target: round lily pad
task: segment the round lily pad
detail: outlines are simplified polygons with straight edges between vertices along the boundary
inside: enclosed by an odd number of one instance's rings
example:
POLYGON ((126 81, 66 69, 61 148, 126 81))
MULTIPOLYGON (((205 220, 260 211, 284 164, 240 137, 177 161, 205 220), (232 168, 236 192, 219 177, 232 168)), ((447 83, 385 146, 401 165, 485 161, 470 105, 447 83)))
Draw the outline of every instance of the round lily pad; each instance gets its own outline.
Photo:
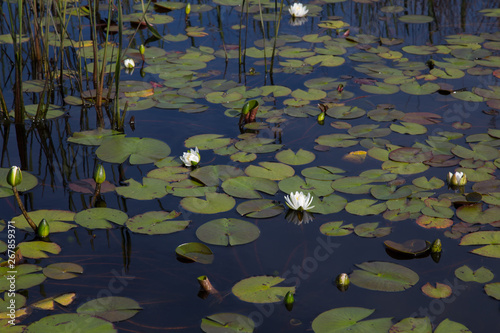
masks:
POLYGON ((320 232, 325 235, 330 236, 343 236, 348 235, 352 233, 354 228, 352 224, 344 225, 343 226, 343 221, 335 221, 333 222, 329 222, 325 223, 320 226, 320 232))
POLYGON ((466 235, 461 239, 460 245, 486 245, 484 246, 473 250, 470 252, 483 256, 496 258, 500 258, 500 231, 478 231, 466 235))
POLYGON ((435 287, 428 283, 421 287, 423 293, 432 298, 440 299, 441 298, 446 298, 452 295, 452 290, 450 286, 437 282, 435 287))
POLYGON ((83 267, 77 264, 73 263, 56 263, 49 265, 43 269, 43 274, 48 277, 53 279, 60 280, 72 279, 78 276, 77 274, 83 274, 83 267))
POLYGON ((220 180, 224 181, 230 178, 238 177, 244 175, 243 171, 236 167, 229 165, 211 165, 199 168, 191 172, 190 176, 198 180, 207 186, 217 186, 220 184, 220 180))
MULTIPOLYGON (((7 176, 11 168, 0 168, 0 198, 8 197, 14 195, 12 188, 7 181, 7 176)), ((38 179, 26 171, 22 171, 22 182, 17 186, 17 190, 21 192, 28 191, 35 187, 38 183, 38 179)))
POLYGON ((346 172, 339 168, 334 167, 330 166, 315 166, 317 167, 312 167, 304 169, 300 172, 303 176, 308 178, 320 180, 333 180, 338 179, 344 177, 338 174, 346 172))
POLYGON ((223 138, 223 135, 215 134, 203 134, 197 135, 191 137, 185 141, 185 146, 189 148, 193 148, 197 147, 201 150, 214 149, 220 148, 228 145, 231 143, 231 139, 227 138, 223 138))
POLYGON ((24 332, 31 333, 45 332, 62 333, 73 331, 77 328, 80 330, 88 332, 111 333, 115 333, 118 331, 114 328, 113 324, 106 320, 85 314, 68 313, 66 314, 58 314, 45 317, 29 325, 24 332))
POLYGON ((197 262, 204 264, 210 264, 213 262, 214 258, 213 252, 211 251, 209 247, 201 243, 193 242, 186 243, 179 245, 176 249, 176 254, 182 258, 192 261, 197 262))
POLYGON ((252 319, 243 315, 238 314, 234 313, 218 313, 206 317, 202 319, 201 328, 203 332, 210 333, 252 333, 254 330, 255 324, 252 319))
POLYGON ((124 225, 128 218, 127 214, 119 210, 108 208, 92 208, 80 212, 75 215, 75 222, 80 225, 86 228, 91 229, 109 229, 113 227, 113 223, 120 225, 124 225))
POLYGON ((43 258, 48 258, 47 253, 59 254, 61 250, 61 247, 55 243, 51 242, 39 241, 32 241, 28 242, 23 242, 18 244, 19 249, 22 256, 28 258, 38 259, 43 258))
POLYGON ((280 190, 288 194, 292 192, 299 191, 306 193, 311 193, 316 196, 326 196, 334 192, 330 181, 326 181, 313 179, 303 179, 297 175, 280 181, 278 185, 280 190))
POLYGON ((344 307, 329 310, 322 313, 313 320, 312 324, 312 328, 315 333, 322 333, 345 332, 360 333, 364 332, 377 333, 388 332, 392 325, 392 321, 391 318, 383 318, 367 320, 363 320, 371 315, 375 310, 358 307, 344 307))
POLYGON ((259 165, 261 166, 249 165, 245 170, 245 174, 252 177, 258 177, 273 180, 280 180, 285 179, 294 175, 295 171, 293 168, 288 165, 280 163, 270 162, 260 162, 259 165))
POLYGON ((278 191, 278 185, 273 181, 268 179, 253 177, 240 176, 240 177, 231 178, 224 181, 221 186, 227 194, 234 197, 250 199, 259 199, 263 197, 256 191, 260 191, 268 194, 273 195, 278 191))
POLYGON ((159 211, 152 211, 134 216, 126 221, 126 225, 131 231, 136 233, 153 235, 154 234, 168 234, 184 230, 188 227, 191 221, 187 220, 172 220, 180 215, 180 213, 173 211, 169 212, 159 211))
MULTIPOLYGON (((38 225, 44 218, 49 224, 51 233, 62 232, 68 231, 72 228, 76 227, 76 225, 68 222, 73 222, 76 214, 70 211, 54 210, 38 210, 29 212, 28 214, 35 224, 38 225)), ((17 216, 12 219, 15 223, 16 228, 27 231, 31 231, 32 229, 26 220, 23 214, 17 216)))
POLYGON ((259 237, 260 231, 257 226, 250 222, 232 218, 221 218, 223 219, 218 219, 207 222, 198 228, 196 232, 197 237, 202 241, 209 244, 226 246, 230 245, 231 246, 239 245, 249 243, 253 241, 259 237))
POLYGON ((121 136, 115 136, 104 141, 96 151, 96 154, 101 160, 112 163, 122 163, 129 159, 130 164, 144 164, 153 163, 169 155, 170 153, 170 147, 165 143, 156 139, 146 138, 136 138, 121 136))
POLYGON ((417 283, 420 276, 410 269, 400 265, 388 262, 382 262, 376 261, 374 262, 366 262, 356 265, 360 270, 354 270, 350 275, 350 279, 352 283, 359 287, 372 290, 392 292, 402 291, 411 287, 417 283))
POLYGON ((295 287, 276 287, 276 285, 284 281, 284 278, 273 276, 256 276, 241 280, 233 286, 232 291, 234 295, 243 301, 253 303, 273 303, 282 301, 285 296, 288 292, 295 293, 295 287))
POLYGON ((296 154, 290 149, 284 151, 278 152, 275 157, 279 161, 286 164, 293 165, 301 165, 310 163, 314 161, 315 157, 314 153, 301 149, 299 149, 296 154))
MULTIPOLYGON (((7 275, 15 275, 15 290, 29 289, 30 288, 38 285, 44 282, 46 278, 41 272, 42 268, 38 266, 31 264, 24 264, 16 266, 15 273, 11 273, 11 269, 6 266, 0 268, 0 291, 5 291, 10 289, 10 280, 7 279, 7 275)), ((41 258, 38 255, 37 258, 41 258)))
POLYGON ((218 193, 208 192, 206 195, 206 200, 200 199, 201 198, 189 197, 183 198, 180 203, 183 208, 187 210, 195 213, 204 214, 214 214, 231 210, 235 204, 235 199, 227 195, 222 193, 218 193))
POLYGON ((88 301, 77 308, 77 313, 82 314, 88 314, 94 316, 99 317, 111 322, 116 322, 126 320, 132 317, 143 308, 134 300, 126 297, 111 296, 109 297, 104 297, 88 301))
POLYGON ((412 240, 408 240, 403 243, 399 243, 389 240, 383 241, 389 250, 405 255, 412 256, 417 256, 425 253, 430 250, 431 244, 421 239, 414 239, 412 240))
POLYGON ((276 216, 282 213, 284 209, 282 205, 280 205, 273 200, 265 199, 258 199, 256 200, 252 200, 246 201, 238 205, 236 209, 240 215, 252 218, 267 218, 276 216))
POLYGON ((354 229, 355 234, 361 237, 371 238, 375 238, 387 236, 391 231, 391 227, 384 227, 378 228, 379 223, 377 222, 373 222, 371 223, 364 223, 356 226, 354 229))
POLYGON ((363 216, 368 215, 377 215, 381 213, 386 210, 386 206, 385 202, 379 203, 375 200, 367 199, 359 199, 348 203, 345 207, 346 211, 354 215, 359 215, 363 216))
POLYGON ((461 280, 467 282, 473 281, 480 283, 486 283, 490 281, 494 278, 494 274, 488 269, 484 267, 480 267, 480 268, 474 271, 466 265, 463 265, 455 270, 455 276, 461 280))
POLYGON ((123 182, 129 185, 127 186, 120 186, 115 189, 118 194, 124 197, 139 200, 148 200, 160 198, 164 197, 167 194, 166 190, 166 186, 170 184, 164 180, 145 177, 143 179, 143 184, 140 183, 133 179, 129 179, 123 182))

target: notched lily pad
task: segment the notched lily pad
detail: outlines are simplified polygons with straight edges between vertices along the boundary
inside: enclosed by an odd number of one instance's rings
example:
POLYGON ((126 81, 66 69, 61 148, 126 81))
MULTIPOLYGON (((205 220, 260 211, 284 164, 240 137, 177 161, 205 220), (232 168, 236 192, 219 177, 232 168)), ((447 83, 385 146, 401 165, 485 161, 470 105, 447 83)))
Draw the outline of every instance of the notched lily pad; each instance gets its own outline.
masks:
POLYGON ((226 246, 230 245, 231 246, 246 244, 251 242, 258 238, 260 234, 259 228, 254 223, 232 218, 221 218, 223 219, 218 219, 207 222, 199 227, 196 232, 196 236, 202 241, 209 244, 226 246))
POLYGON ((80 212, 76 214, 75 218, 75 222, 80 225, 86 228, 91 229, 109 229, 113 227, 113 223, 120 225, 124 225, 128 218, 127 214, 119 210, 108 208, 92 208, 80 212))
POLYGON ((202 319, 201 328, 203 332, 210 333, 235 333, 239 332, 246 333, 252 333, 254 330, 255 324, 252 319, 243 315, 238 314, 234 313, 218 313, 206 317, 202 319))
POLYGON ((126 320, 132 317, 143 308, 134 300, 126 297, 111 296, 109 297, 104 297, 92 300, 85 303, 78 307, 77 313, 82 314, 88 314, 94 316, 99 317, 111 322, 116 322, 126 320))
POLYGON ((60 280, 72 279, 78 276, 77 274, 83 274, 83 267, 77 264, 73 263, 55 263, 49 265, 43 269, 43 274, 48 277, 53 279, 60 280))
POLYGON ((410 269, 400 265, 388 262, 363 262, 365 263, 355 265, 361 270, 354 270, 350 275, 350 279, 352 283, 359 287, 372 290, 392 292, 403 291, 411 287, 417 283, 419 279, 419 275, 410 269))
POLYGON ((201 243, 193 242, 186 243, 179 245, 176 249, 176 254, 180 257, 189 261, 198 262, 204 264, 211 264, 214 259, 213 253, 209 247, 201 243))
POLYGON ((189 226, 190 220, 172 220, 180 215, 180 213, 175 211, 168 212, 160 211, 151 211, 134 216, 126 221, 126 225, 131 231, 136 233, 153 235, 154 234, 168 234, 184 230, 189 226))
POLYGON ((275 276, 256 276, 241 280, 233 286, 232 291, 234 295, 243 301, 253 303, 273 303, 282 301, 285 296, 288 292, 295 293, 295 287, 277 287, 276 285, 284 281, 286 279, 275 276))

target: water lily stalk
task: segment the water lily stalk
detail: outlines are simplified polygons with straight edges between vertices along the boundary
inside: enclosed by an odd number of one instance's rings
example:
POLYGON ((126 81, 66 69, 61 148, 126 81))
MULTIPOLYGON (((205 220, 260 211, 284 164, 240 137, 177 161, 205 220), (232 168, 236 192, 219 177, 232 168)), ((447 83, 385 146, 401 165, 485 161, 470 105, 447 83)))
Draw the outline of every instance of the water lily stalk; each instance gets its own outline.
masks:
POLYGON ((13 193, 18 205, 21 210, 23 215, 35 233, 37 232, 37 226, 29 216, 21 200, 17 187, 22 181, 22 175, 21 171, 19 167, 13 166, 10 170, 7 177, 7 181, 12 187, 13 193))
POLYGON ((197 279, 200 285, 201 289, 209 293, 209 294, 216 293, 217 291, 213 286, 210 281, 208 277, 205 275, 201 276, 200 275, 197 279))

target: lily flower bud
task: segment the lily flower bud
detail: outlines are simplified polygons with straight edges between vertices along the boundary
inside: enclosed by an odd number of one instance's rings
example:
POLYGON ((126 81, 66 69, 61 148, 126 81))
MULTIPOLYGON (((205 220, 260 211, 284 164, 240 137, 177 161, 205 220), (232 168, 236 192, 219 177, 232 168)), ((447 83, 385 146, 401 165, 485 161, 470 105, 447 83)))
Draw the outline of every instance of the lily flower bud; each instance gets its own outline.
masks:
POLYGON ((8 173, 7 177, 7 181, 10 186, 14 187, 19 185, 22 181, 22 173, 20 168, 16 166, 12 166, 8 173))

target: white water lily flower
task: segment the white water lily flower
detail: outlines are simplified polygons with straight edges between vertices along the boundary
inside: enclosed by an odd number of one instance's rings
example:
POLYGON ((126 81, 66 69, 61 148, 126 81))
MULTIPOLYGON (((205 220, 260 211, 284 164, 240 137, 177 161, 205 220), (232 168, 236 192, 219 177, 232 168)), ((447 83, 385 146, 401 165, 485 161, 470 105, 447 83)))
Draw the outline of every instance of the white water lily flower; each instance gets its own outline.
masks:
POLYGON ((135 67, 135 63, 133 59, 129 58, 127 59, 125 59, 123 63, 126 68, 131 69, 135 67))
POLYGON ((290 196, 286 195, 285 198, 286 203, 288 207, 294 210, 303 210, 305 211, 314 208, 314 206, 309 206, 312 202, 313 198, 309 192, 307 196, 302 192, 298 192, 292 193, 294 192, 290 193, 290 196))
POLYGON ((183 156, 180 156, 181 161, 183 162, 185 166, 189 167, 190 166, 195 166, 199 163, 200 159, 200 156, 199 151, 197 147, 195 147, 195 150, 191 149, 187 152, 183 152, 183 156))
POLYGON ((305 6, 301 3, 294 3, 293 5, 289 7, 289 11, 293 18, 294 17, 298 17, 296 18, 304 17, 306 16, 309 10, 308 10, 306 6, 305 6))
POLYGON ((466 184, 467 183, 467 179, 465 174, 462 172, 455 172, 454 174, 450 172, 448 174, 447 180, 450 185, 458 186, 462 186, 466 184))

